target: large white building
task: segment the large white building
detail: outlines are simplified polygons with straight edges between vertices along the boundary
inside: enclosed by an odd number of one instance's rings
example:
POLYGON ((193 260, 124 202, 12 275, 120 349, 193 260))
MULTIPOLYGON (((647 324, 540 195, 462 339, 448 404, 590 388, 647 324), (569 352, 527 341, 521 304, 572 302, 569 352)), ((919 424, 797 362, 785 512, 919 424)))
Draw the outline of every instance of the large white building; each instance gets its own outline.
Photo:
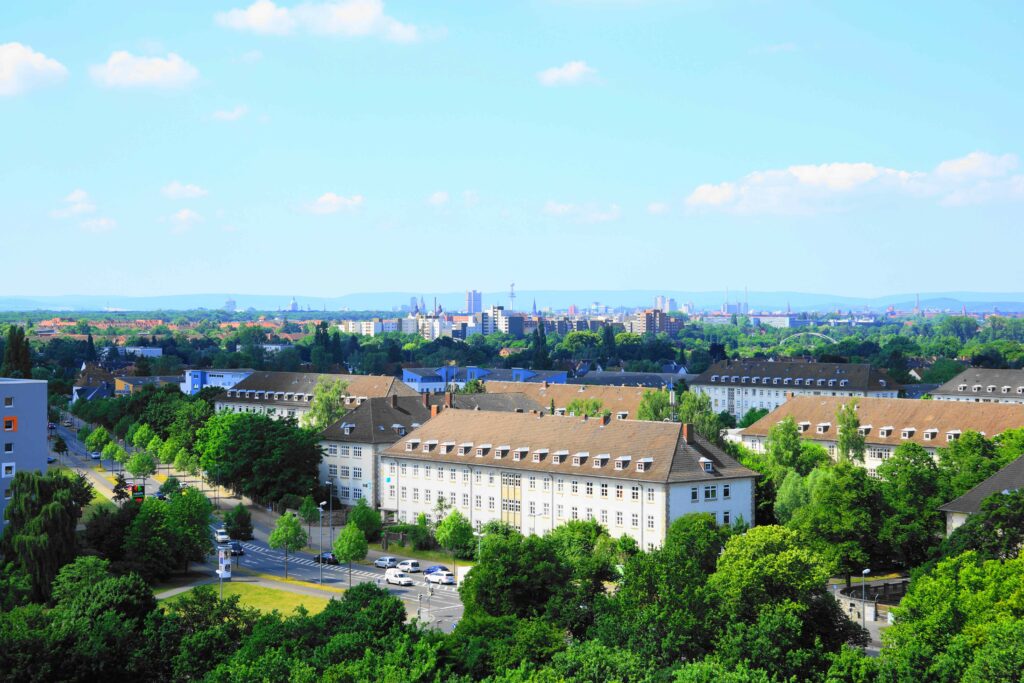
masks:
POLYGON ((47 382, 42 380, 0 378, 0 534, 6 523, 4 515, 7 504, 11 497, 10 485, 18 471, 30 471, 45 472, 47 465, 47 382))
POLYGON ((712 514, 720 524, 753 521, 755 472, 745 468, 716 447, 697 436, 691 424, 552 416, 541 413, 509 413, 445 410, 386 449, 380 455, 378 480, 382 511, 390 518, 410 522, 421 513, 436 519, 438 498, 464 514, 476 528, 492 520, 501 520, 527 534, 540 534, 573 519, 594 519, 606 527, 613 536, 629 534, 645 549, 661 545, 670 522, 683 515, 701 512, 712 514))
MULTIPOLYGON (((894 450, 903 443, 916 443, 934 455, 937 448, 945 447, 968 431, 978 432, 991 438, 1007 430, 1024 427, 1024 406, 1017 405, 967 404, 926 400, 858 398, 856 402, 860 433, 865 437, 865 466, 871 476, 876 476, 876 468, 891 456, 894 450)), ((742 445, 755 452, 765 452, 769 431, 774 425, 786 418, 794 419, 801 432, 801 438, 822 445, 833 458, 837 457, 838 428, 836 415, 840 407, 852 398, 803 396, 792 399, 749 427, 739 432, 742 445)))
POLYGON ((933 400, 984 403, 1011 403, 1024 404, 1024 370, 1016 369, 994 369, 972 368, 964 371, 932 392, 933 400))
POLYGON ((690 383, 691 390, 708 395, 715 412, 727 411, 739 420, 751 409, 773 410, 795 396, 816 396, 898 398, 899 386, 886 373, 867 364, 823 363, 800 361, 740 360, 725 360, 714 364, 690 383))
POLYGON ((202 389, 210 387, 230 389, 253 373, 254 370, 246 368, 238 368, 234 369, 192 369, 184 371, 184 378, 180 386, 182 392, 191 395, 198 394, 202 389))

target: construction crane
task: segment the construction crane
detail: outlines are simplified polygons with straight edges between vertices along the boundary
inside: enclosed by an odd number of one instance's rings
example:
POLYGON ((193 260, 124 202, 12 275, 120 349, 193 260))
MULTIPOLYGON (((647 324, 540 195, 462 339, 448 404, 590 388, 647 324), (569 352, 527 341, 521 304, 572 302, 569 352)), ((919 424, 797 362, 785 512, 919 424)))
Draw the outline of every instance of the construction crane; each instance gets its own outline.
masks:
POLYGON ((514 311, 514 302, 516 297, 514 287, 515 287, 515 283, 510 284, 509 303, 509 311, 512 312, 514 311))

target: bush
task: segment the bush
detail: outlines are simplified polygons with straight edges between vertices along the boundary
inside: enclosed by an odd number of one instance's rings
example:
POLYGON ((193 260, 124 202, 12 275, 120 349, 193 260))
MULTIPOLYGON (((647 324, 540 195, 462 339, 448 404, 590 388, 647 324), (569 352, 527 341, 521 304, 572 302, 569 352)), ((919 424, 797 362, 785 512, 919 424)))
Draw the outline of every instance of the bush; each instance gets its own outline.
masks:
POLYGON ((251 515, 244 505, 240 503, 235 507, 224 514, 225 528, 231 538, 239 540, 249 540, 253 538, 253 529, 251 515))
POLYGON ((279 505, 282 511, 287 510, 299 510, 302 505, 303 499, 301 496, 294 494, 285 494, 279 501, 279 505))
POLYGON ((420 525, 410 524, 396 524, 388 527, 384 530, 391 536, 401 534, 404 540, 403 545, 412 545, 415 550, 431 550, 437 547, 433 538, 426 527, 420 525))

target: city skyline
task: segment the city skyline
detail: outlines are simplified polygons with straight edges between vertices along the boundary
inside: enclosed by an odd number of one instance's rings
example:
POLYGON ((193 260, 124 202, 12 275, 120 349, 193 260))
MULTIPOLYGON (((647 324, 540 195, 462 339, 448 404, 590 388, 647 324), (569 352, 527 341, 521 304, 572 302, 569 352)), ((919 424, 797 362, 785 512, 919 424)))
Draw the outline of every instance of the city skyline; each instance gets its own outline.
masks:
POLYGON ((0 215, 8 253, 33 254, 41 235, 51 245, 43 272, 35 259, 6 259, 5 295, 190 293, 270 290, 247 274, 301 272, 306 291, 420 290, 420 269, 380 268, 409 252, 440 252, 430 278, 434 289, 501 291, 511 282, 534 281, 552 289, 657 289, 670 280, 683 290, 704 290, 728 273, 759 269, 763 288, 791 291, 835 291, 847 272, 870 272, 850 285, 861 296, 920 291, 1012 291, 1020 289, 1016 250, 993 248, 1015 237, 1024 193, 1020 41, 1015 36, 1024 8, 1004 5, 878 7, 747 2, 709 3, 543 0, 506 6, 364 0, 308 3, 225 0, 136 13, 127 2, 7 6, 0 44, 0 124, 7 132, 0 172, 0 215), (339 270, 347 280, 376 286, 338 287, 339 270), (469 253, 445 258, 450 243, 469 253))

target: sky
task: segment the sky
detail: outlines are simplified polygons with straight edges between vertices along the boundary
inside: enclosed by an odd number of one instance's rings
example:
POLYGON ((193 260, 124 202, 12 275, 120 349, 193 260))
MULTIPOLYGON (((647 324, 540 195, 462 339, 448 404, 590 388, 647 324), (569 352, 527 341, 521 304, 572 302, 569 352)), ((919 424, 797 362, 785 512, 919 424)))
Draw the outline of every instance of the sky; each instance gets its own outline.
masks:
POLYGON ((333 296, 356 292, 532 289, 784 290, 866 296, 919 291, 1022 291, 1024 180, 1024 2, 879 2, 751 0, 286 0, 66 1, 0 3, 0 290, 4 295, 246 293, 333 296))

